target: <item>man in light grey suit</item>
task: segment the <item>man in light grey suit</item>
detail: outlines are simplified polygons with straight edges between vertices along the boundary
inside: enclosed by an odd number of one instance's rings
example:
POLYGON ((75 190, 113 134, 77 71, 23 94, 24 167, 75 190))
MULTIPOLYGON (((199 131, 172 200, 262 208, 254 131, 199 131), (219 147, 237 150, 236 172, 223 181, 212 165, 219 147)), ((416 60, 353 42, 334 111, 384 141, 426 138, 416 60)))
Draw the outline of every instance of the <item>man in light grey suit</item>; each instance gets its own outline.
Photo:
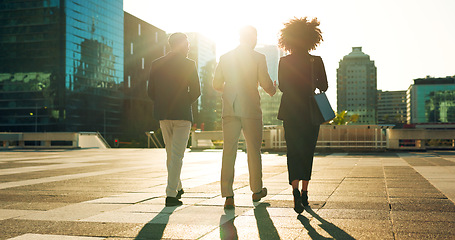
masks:
POLYGON ((249 173, 250 188, 253 193, 252 197, 254 201, 258 201, 267 195, 267 189, 263 188, 262 179, 262 165, 261 158, 262 132, 263 128, 262 119, 262 113, 260 105, 260 96, 258 90, 258 84, 271 96, 275 95, 276 89, 268 73, 265 55, 254 51, 257 41, 257 30, 253 27, 249 26, 241 29, 240 34, 240 45, 235 49, 220 57, 219 63, 216 69, 213 84, 214 89, 222 93, 223 107, 222 118, 224 144, 223 149, 221 180, 221 187, 222 197, 226 197, 225 206, 226 209, 234 208, 234 194, 233 190, 234 172, 234 167, 238 145, 239 136, 242 129, 246 141, 249 173))

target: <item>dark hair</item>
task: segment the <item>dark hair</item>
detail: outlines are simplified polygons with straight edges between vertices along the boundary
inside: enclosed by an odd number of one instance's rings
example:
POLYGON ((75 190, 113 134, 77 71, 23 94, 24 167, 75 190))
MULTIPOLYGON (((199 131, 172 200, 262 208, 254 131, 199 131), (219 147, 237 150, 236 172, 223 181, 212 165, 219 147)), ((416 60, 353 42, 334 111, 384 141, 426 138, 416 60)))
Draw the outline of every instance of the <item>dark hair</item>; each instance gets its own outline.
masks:
POLYGON ((299 51, 308 51, 316 49, 316 46, 323 40, 321 31, 319 28, 320 22, 315 17, 310 21, 305 17, 303 18, 295 18, 284 24, 285 26, 281 31, 279 39, 279 46, 283 49, 290 52, 299 51))
POLYGON ((175 33, 174 33, 169 36, 168 42, 171 48, 172 49, 176 48, 178 45, 185 41, 187 41, 187 35, 183 33, 179 32, 175 33))

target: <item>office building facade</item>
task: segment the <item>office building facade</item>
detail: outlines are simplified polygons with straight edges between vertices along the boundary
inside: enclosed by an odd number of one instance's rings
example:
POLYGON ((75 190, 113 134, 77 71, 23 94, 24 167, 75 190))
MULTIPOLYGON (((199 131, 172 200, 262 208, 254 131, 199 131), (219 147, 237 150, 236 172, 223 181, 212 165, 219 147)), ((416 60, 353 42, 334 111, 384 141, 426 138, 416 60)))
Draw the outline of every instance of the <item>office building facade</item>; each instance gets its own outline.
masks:
POLYGON ((359 118, 356 124, 377 124, 377 70, 374 61, 370 60, 370 56, 362 52, 362 47, 353 47, 352 52, 345 56, 343 58, 339 63, 339 67, 337 70, 337 112, 348 111, 348 115, 358 114, 359 118))
MULTIPOLYGON (((282 125, 282 121, 277 119, 277 115, 279 107, 281 100, 282 93, 278 88, 276 94, 272 97, 265 92, 261 87, 259 91, 261 99, 261 106, 263 117, 263 125, 282 125)), ((272 80, 278 84, 278 67, 280 58, 285 55, 284 51, 274 45, 259 45, 254 49, 266 56, 268 72, 272 80)))
POLYGON ((406 91, 386 91, 378 90, 377 94, 378 98, 378 112, 377 110, 378 118, 378 124, 403 124, 407 122, 407 114, 406 95, 406 91))
POLYGON ((414 84, 410 86, 407 92, 407 106, 408 110, 407 120, 409 124, 424 123, 455 123, 455 76, 443 78, 434 78, 427 76, 429 77, 414 80, 414 84))
POLYGON ((97 131, 114 138, 119 132, 122 105, 123 67, 123 0, 100 1, 92 0, 81 1, 59 0, 39 0, 19 1, 2 1, 0 8, 0 86, 0 131, 38 132, 51 131, 97 131))
POLYGON ((221 102, 220 95, 212 89, 212 81, 216 65, 216 46, 215 42, 199 33, 189 32, 187 34, 190 45, 190 49, 188 55, 188 57, 196 62, 201 88, 201 96, 193 105, 193 109, 194 121, 197 126, 197 128, 205 130, 220 130, 221 124, 221 102))
POLYGON ((155 130, 159 128, 159 122, 153 118, 153 103, 149 98, 146 90, 152 61, 165 55, 169 48, 167 45, 167 37, 166 32, 124 11, 124 83, 123 87, 124 91, 124 95, 122 121, 122 140, 127 142, 132 140, 145 139, 145 131, 155 130))

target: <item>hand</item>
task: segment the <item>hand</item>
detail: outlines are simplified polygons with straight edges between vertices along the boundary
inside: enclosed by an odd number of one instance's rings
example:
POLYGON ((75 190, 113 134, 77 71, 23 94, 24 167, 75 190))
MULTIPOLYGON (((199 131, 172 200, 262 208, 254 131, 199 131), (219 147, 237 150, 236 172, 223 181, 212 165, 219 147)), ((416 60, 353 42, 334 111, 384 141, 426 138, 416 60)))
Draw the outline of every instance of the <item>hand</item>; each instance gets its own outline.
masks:
POLYGON ((276 92, 276 85, 274 82, 274 86, 272 91, 270 92, 267 93, 272 97, 273 97, 276 92))

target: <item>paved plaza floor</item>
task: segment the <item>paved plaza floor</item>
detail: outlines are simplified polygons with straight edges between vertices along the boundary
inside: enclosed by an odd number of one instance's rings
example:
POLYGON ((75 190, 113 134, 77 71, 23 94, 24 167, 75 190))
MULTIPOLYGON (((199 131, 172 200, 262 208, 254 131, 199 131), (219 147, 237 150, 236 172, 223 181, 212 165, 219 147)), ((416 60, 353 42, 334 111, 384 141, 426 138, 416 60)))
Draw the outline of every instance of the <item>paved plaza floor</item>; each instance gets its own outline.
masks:
POLYGON ((312 178, 309 188, 310 207, 300 216, 294 212, 291 191, 287 178, 286 155, 281 153, 263 153, 263 181, 270 194, 258 203, 252 203, 248 182, 248 172, 245 153, 239 151, 236 165, 235 192, 236 209, 227 211, 223 209, 224 200, 220 195, 220 184, 221 150, 186 151, 182 173, 182 180, 185 193, 181 198, 185 205, 178 207, 164 207, 166 176, 165 151, 161 149, 115 149, 101 150, 89 149, 85 150, 0 151, 0 239, 26 240, 31 239, 61 240, 136 239, 358 239, 455 239, 455 151, 357 153, 316 153, 312 178))

